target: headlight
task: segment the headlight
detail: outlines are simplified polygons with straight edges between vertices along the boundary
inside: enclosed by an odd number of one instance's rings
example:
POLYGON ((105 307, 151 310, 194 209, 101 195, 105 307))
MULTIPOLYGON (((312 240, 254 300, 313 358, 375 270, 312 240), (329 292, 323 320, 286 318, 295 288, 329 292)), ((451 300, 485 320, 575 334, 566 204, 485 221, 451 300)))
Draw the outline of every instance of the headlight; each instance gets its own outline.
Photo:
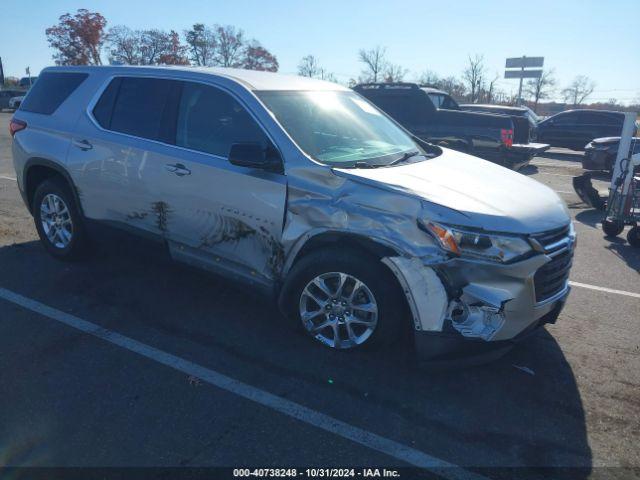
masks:
POLYGON ((523 237, 487 234, 460 230, 449 226, 428 222, 419 222, 428 232, 432 234, 442 248, 454 254, 479 258, 487 260, 507 263, 532 252, 532 246, 523 237))

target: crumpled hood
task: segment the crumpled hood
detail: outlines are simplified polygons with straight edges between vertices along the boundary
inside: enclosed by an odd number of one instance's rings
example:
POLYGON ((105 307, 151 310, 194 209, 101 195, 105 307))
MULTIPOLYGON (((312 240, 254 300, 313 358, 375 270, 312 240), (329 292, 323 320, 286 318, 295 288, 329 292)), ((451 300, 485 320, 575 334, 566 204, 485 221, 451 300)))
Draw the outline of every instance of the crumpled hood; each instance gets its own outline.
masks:
POLYGON ((333 169, 336 174, 377 186, 417 196, 429 202, 461 212, 467 220, 466 225, 496 232, 525 233, 536 233, 564 226, 571 220, 565 203, 553 190, 541 183, 526 176, 487 161, 443 147, 443 153, 439 157, 415 163, 384 168, 370 169, 333 169))

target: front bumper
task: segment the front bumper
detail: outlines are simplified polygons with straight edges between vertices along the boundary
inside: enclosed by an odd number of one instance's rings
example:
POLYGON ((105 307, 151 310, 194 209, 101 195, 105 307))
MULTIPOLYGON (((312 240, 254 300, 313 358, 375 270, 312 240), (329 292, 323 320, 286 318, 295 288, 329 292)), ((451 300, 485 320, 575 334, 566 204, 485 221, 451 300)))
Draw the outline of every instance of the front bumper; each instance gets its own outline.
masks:
POLYGON ((547 324, 554 324, 563 308, 568 294, 568 290, 563 297, 554 302, 550 310, 535 321, 526 329, 511 339, 486 342, 479 339, 471 339, 464 337, 457 332, 415 332, 415 349, 420 362, 424 366, 434 368, 456 368, 474 366, 495 360, 506 354, 519 343, 531 337, 547 324))
POLYGON ((508 348, 516 341, 542 324, 554 322, 560 312, 569 293, 568 274, 574 244, 569 244, 564 252, 569 258, 562 260, 555 254, 542 253, 513 264, 502 264, 458 258, 437 264, 430 264, 414 258, 389 257, 383 260, 391 269, 399 280, 407 296, 414 323, 416 346, 421 358, 428 359, 446 356, 453 352, 456 356, 463 352, 471 356, 479 352, 492 351, 508 348), (560 286, 546 297, 539 296, 549 287, 536 275, 542 271, 560 286), (563 269, 562 277, 547 272, 556 265, 563 269), (536 283, 540 291, 536 297, 536 283), (564 264, 553 263, 560 261, 564 264))

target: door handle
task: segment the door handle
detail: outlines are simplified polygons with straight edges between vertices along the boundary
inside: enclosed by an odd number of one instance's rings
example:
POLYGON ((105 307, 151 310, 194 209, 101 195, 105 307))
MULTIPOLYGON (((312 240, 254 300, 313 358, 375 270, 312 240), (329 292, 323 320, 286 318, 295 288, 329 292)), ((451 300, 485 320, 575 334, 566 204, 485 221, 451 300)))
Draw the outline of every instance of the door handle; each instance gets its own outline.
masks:
POLYGON ((178 163, 176 164, 166 164, 165 166, 166 170, 178 176, 182 176, 189 175, 191 174, 191 170, 184 166, 183 164, 178 163))
POLYGON ((84 140, 80 140, 74 139, 72 143, 76 147, 84 151, 85 151, 89 150, 93 148, 92 144, 88 141, 83 139, 84 140))

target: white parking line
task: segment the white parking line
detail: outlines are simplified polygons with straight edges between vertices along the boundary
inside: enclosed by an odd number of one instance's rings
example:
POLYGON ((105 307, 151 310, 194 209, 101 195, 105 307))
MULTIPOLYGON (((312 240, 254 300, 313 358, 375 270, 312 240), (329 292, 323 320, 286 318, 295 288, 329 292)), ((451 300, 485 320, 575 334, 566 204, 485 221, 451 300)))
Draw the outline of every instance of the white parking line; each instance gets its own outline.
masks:
POLYGON ((413 448, 351 425, 330 416, 239 381, 218 372, 142 343, 113 331, 0 287, 0 297, 10 302, 108 342, 179 371, 198 378, 216 387, 257 403, 300 421, 344 438, 414 466, 428 468, 436 474, 449 479, 488 480, 487 478, 413 448))
POLYGON ((573 162, 576 163, 578 164, 576 165, 567 164, 567 162, 563 163, 557 162, 559 163, 553 163, 531 162, 531 165, 538 166, 545 166, 563 168, 567 168, 582 169, 582 165, 577 162, 573 162))
POLYGON ((566 177, 575 177, 575 175, 564 174, 560 174, 545 172, 539 172, 539 171, 533 174, 534 175, 548 175, 566 177))
POLYGON ((588 289, 600 291, 622 295, 636 298, 640 298, 640 293, 629 292, 620 290, 613 289, 576 282, 571 281, 568 283, 572 286, 588 289))
POLYGON ((1 176, 0 174, 0 178, 9 180, 16 181, 17 179, 12 177, 6 176, 1 176))

